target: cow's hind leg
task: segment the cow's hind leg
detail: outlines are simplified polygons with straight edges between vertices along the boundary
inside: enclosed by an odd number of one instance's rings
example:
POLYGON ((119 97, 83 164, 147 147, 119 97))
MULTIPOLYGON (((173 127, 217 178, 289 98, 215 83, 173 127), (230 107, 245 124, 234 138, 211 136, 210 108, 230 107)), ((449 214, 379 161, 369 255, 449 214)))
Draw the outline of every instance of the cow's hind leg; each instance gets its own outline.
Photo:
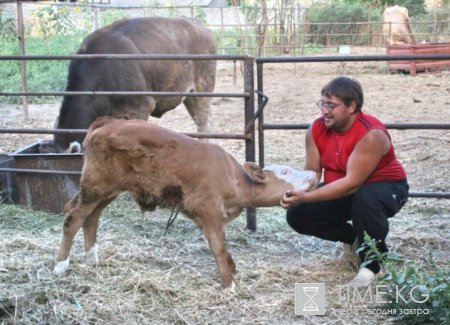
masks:
POLYGON ((211 133, 212 127, 211 128, 210 107, 210 103, 211 99, 204 97, 187 97, 183 102, 187 109, 190 115, 194 121, 197 127, 197 131, 200 133, 211 133))
MULTIPOLYGON (((186 97, 183 103, 196 124, 199 133, 211 133, 211 124, 210 111, 211 97, 186 97)), ((195 70, 194 89, 191 91, 200 92, 213 92, 215 87, 215 79, 216 61, 212 60, 201 60, 196 62, 195 63, 195 70)))
POLYGON ((111 198, 101 202, 97 205, 93 211, 85 220, 82 225, 83 228, 86 260, 87 263, 97 265, 99 262, 98 251, 98 247, 96 243, 97 239, 97 233, 99 220, 101 213, 107 205, 108 206, 115 198, 115 196, 111 198))
POLYGON ((54 273, 59 274, 63 273, 69 267, 69 256, 74 237, 86 219, 93 211, 99 203, 98 201, 87 203, 83 203, 82 196, 81 198, 79 192, 66 206, 65 210, 67 211, 65 217, 63 228, 63 236, 61 246, 56 260, 56 264, 54 268, 54 273))
POLYGON ((230 254, 226 248, 225 241, 225 233, 224 224, 218 221, 213 220, 222 220, 222 215, 219 219, 211 218, 206 222, 202 224, 201 227, 208 241, 211 250, 215 258, 218 268, 221 280, 222 286, 225 288, 234 288, 233 274, 236 270, 235 264, 230 254))

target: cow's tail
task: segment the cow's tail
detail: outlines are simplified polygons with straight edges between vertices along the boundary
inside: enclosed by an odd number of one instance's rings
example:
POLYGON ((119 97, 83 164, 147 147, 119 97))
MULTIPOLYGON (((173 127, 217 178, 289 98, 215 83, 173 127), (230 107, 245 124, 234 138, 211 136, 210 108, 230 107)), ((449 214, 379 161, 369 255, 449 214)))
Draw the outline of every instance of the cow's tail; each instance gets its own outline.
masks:
POLYGON ((66 153, 81 153, 81 144, 79 142, 75 141, 73 142, 71 142, 67 150, 66 149, 66 153))

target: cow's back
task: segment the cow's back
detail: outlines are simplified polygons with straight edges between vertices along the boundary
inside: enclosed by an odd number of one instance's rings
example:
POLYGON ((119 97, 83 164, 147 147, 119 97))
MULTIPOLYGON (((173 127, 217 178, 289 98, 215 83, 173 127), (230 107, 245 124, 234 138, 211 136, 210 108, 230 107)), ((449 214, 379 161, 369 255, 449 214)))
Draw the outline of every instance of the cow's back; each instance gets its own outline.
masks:
MULTIPOLYGON (((195 20, 186 18, 147 17, 122 20, 100 29, 89 35, 83 42, 77 52, 79 54, 204 54, 216 54, 215 39, 213 33, 195 20)), ((189 91, 194 85, 197 73, 213 76, 211 92, 214 88, 215 72, 215 61, 206 60, 207 66, 203 60, 186 61, 176 60, 73 60, 69 68, 69 77, 67 90, 94 90, 143 91, 148 90, 161 91, 189 91), (202 65, 206 66, 207 71, 198 70, 202 65)), ((139 118, 146 119, 141 116, 121 116, 110 111, 106 111, 95 115, 94 119, 99 116, 108 115, 116 117, 139 118)), ((133 99, 116 96, 115 100, 131 100, 133 99)), ((171 99, 165 96, 158 99, 162 101, 171 99)))
MULTIPOLYGON (((212 60, 73 60, 70 65, 66 91, 123 91, 214 92, 216 62, 212 60)), ((82 54, 214 54, 216 50, 214 34, 196 20, 185 18, 148 17, 122 20, 93 32, 82 43, 77 53, 82 54)), ((166 112, 178 106, 182 100, 181 96, 65 96, 62 103, 56 127, 60 129, 86 129, 99 116, 111 116, 118 118, 147 120, 149 116, 160 117, 166 112)), ((83 135, 57 135, 54 139, 58 147, 67 148, 69 143, 75 141, 82 142, 83 135)), ((209 112, 209 102, 198 110, 209 112)))
POLYGON ((79 50, 79 53, 116 53, 119 49, 115 46, 126 39, 134 45, 137 52, 141 53, 164 54, 216 54, 215 39, 213 33, 196 20, 187 18, 143 17, 141 18, 136 18, 121 20, 96 31, 86 38, 79 50))
MULTIPOLYGON (((99 54, 103 53, 122 54, 180 54, 216 54, 215 39, 213 33, 195 20, 186 18, 147 17, 122 20, 93 33, 83 42, 78 51, 79 54, 99 54)), ((215 61, 209 60, 205 61, 199 60, 190 61, 182 60, 108 60, 96 61, 74 61, 74 74, 81 69, 89 75, 89 71, 102 71, 98 76, 92 76, 90 80, 83 80, 83 84, 90 83, 92 89, 117 90, 132 90, 143 91, 147 90, 160 91, 189 91, 194 87, 196 74, 213 76, 211 92, 214 88, 215 74, 215 61), (82 64, 88 66, 81 68, 82 64)), ((163 96, 157 99, 165 106, 174 106, 179 104, 165 104, 166 100, 171 102, 171 98, 163 96)), ((143 118, 140 116, 126 116, 130 118, 143 118)), ((122 117, 115 114, 107 114, 116 117, 122 117)), ((81 75, 78 80, 83 79, 81 75)))

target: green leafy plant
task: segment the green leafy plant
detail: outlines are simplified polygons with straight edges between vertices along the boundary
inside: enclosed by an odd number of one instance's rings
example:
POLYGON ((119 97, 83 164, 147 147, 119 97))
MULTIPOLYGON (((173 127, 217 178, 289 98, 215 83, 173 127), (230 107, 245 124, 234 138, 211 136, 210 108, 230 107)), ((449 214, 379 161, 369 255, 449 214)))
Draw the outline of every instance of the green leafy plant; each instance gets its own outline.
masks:
POLYGON ((167 11, 167 15, 170 17, 180 16, 180 9, 177 4, 176 1, 168 0, 170 1, 166 1, 165 3, 167 11))
MULTIPOLYGON (((66 84, 68 64, 69 60, 46 60, 42 61, 30 60, 26 62, 27 74, 27 87, 29 91, 45 92, 46 91, 62 91, 66 84)), ((72 35, 68 36, 52 36, 48 37, 44 45, 41 38, 28 38, 26 44, 26 53, 34 55, 53 55, 57 54, 62 55, 74 53, 83 39, 83 35, 72 35)), ((0 78, 0 91, 9 92, 16 92, 21 91, 21 86, 20 65, 19 61, 6 61, 0 61, 0 70, 2 74, 2 78, 0 78)), ((8 42, 0 39, 0 54, 18 55, 18 50, 17 42, 12 41, 8 42)), ((38 96, 29 98, 29 103, 48 103, 60 99, 60 97, 38 96)), ((14 103, 20 103, 21 99, 19 96, 0 97, 1 102, 14 103)))
POLYGON ((10 41, 15 39, 17 36, 17 32, 16 28, 15 19, 12 17, 5 17, 2 11, 2 8, 0 8, 0 36, 2 39, 10 41))
POLYGON ((208 23, 207 22, 207 16, 205 11, 203 8, 196 6, 197 7, 193 7, 193 9, 194 17, 198 20, 204 24, 208 23))
POLYGON ((44 6, 39 8, 33 12, 32 16, 35 22, 35 24, 33 32, 39 36, 43 37, 47 37, 53 35, 64 35, 71 34, 75 28, 75 25, 72 20, 67 7, 65 6, 59 6, 54 5, 50 6, 44 6))
POLYGON ((101 25, 102 26, 99 27, 108 25, 114 22, 122 19, 129 18, 129 14, 124 10, 113 8, 102 12, 100 21, 101 25))
POLYGON ((370 246, 368 263, 374 259, 381 260, 388 271, 386 275, 379 280, 380 284, 386 284, 390 289, 386 296, 387 303, 384 307, 396 311, 397 318, 410 324, 421 324, 431 322, 437 324, 447 324, 450 319, 450 270, 447 265, 443 266, 439 265, 434 259, 430 250, 427 262, 421 263, 418 261, 406 260, 398 258, 386 253, 382 253, 378 250, 376 241, 366 234, 365 237, 365 245, 370 246))
POLYGON ((382 10, 375 7, 371 10, 367 10, 367 4, 356 2, 334 1, 330 3, 316 3, 310 7, 306 20, 311 23, 309 33, 315 35, 311 41, 315 43, 325 44, 368 44, 371 31, 368 30, 368 26, 363 24, 355 24, 355 22, 377 21, 381 20, 382 10))

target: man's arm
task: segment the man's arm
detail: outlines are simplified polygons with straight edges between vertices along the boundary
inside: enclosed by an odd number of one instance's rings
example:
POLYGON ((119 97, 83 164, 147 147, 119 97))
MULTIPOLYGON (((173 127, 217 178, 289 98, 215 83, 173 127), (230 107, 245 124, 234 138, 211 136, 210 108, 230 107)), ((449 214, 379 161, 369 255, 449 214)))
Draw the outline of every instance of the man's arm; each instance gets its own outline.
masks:
POLYGON ((347 165, 347 172, 345 177, 310 192, 300 192, 288 191, 283 197, 281 201, 281 206, 286 208, 294 204, 301 202, 312 202, 336 199, 342 197, 352 194, 361 186, 374 170, 383 156, 387 153, 390 147, 390 140, 387 134, 382 129, 373 129, 368 132, 358 143, 355 147, 349 158, 347 165))
POLYGON ((320 156, 319 151, 316 145, 312 136, 312 126, 310 126, 306 134, 305 141, 306 159, 304 167, 305 170, 308 170, 315 171, 317 175, 317 183, 319 182, 321 177, 322 171, 320 163, 320 156))

